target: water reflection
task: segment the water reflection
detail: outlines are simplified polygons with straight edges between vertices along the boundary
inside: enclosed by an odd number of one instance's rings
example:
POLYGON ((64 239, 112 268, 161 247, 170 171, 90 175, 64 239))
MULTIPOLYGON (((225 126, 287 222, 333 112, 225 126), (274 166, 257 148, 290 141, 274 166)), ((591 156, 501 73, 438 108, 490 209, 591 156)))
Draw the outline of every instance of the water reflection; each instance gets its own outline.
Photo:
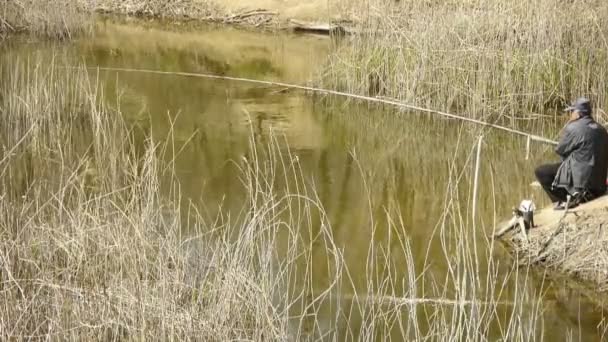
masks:
MULTIPOLYGON (((310 178, 326 211, 352 277, 352 284, 344 284, 344 291, 367 293, 371 282, 364 276, 369 273, 370 261, 378 274, 394 273, 397 278, 407 277, 406 255, 392 252, 390 261, 381 257, 383 249, 399 251, 405 238, 411 244, 415 271, 425 270, 431 279, 442 279, 448 271, 443 246, 433 234, 445 210, 449 179, 459 178, 462 184, 471 184, 471 170, 459 169, 471 156, 477 131, 472 127, 455 122, 412 113, 395 114, 392 110, 336 102, 328 106, 300 93, 265 87, 170 76, 106 73, 102 75, 108 94, 125 92, 120 102, 125 113, 138 113, 134 120, 145 125, 158 137, 173 135, 180 153, 176 161, 176 168, 185 196, 205 209, 211 219, 219 214, 219 210, 240 211, 244 198, 240 172, 233 162, 249 157, 249 140, 251 135, 258 146, 267 146, 272 132, 284 133, 290 150, 297 157, 305 175, 310 178), (387 212, 398 213, 402 220, 396 227, 387 212), (370 256, 370 246, 377 247, 370 256)), ((89 65, 96 65, 214 73, 268 79, 300 82, 314 72, 314 65, 322 61, 329 42, 315 38, 297 36, 273 36, 214 30, 201 33, 173 33, 150 29, 140 32, 124 26, 106 26, 106 34, 93 42, 82 43, 80 49, 89 65), (133 46, 125 45, 124 40, 139 42, 133 46)), ((529 189, 533 166, 547 154, 543 146, 535 146, 533 161, 524 161, 524 141, 501 133, 489 133, 484 144, 479 212, 485 229, 492 227, 495 213, 507 213, 514 200, 524 196, 538 199, 542 194, 529 189)), ((546 321, 544 331, 530 331, 531 336, 557 338, 570 334, 574 340, 596 335, 593 326, 568 317, 573 314, 572 304, 556 298, 553 303, 563 303, 568 309, 547 311, 543 316, 546 321), (557 330, 551 322, 560 322, 557 330)), ((331 269, 324 266, 328 257, 321 247, 313 255, 315 289, 308 294, 323 290, 331 280, 331 269)), ((367 318, 358 316, 352 299, 340 300, 340 309, 350 313, 345 320, 355 326, 367 318)), ((458 205, 465 213, 471 205, 471 188, 466 186, 458 190, 458 205)), ((533 293, 540 291, 543 282, 511 285, 502 290, 527 288, 533 293)), ((392 292, 406 294, 409 289, 401 282, 394 282, 392 292)), ((589 322, 597 322, 599 317, 593 305, 581 304, 590 309, 589 322)), ((500 306, 498 317, 508 320, 512 309, 500 306)), ((484 245, 486 233, 481 230, 470 238, 484 245)), ((331 318, 336 308, 330 305, 319 310, 331 318)), ((504 262, 499 266, 505 274, 511 269, 510 263, 504 262)), ((398 337, 401 333, 395 328, 384 333, 398 337)), ((419 281, 420 289, 431 284, 433 280, 419 281)), ((328 320, 325 329, 339 329, 328 320)), ((396 317, 407 317, 408 313, 401 309, 396 317)), ((585 303, 583 297, 575 296, 575 303, 585 303)), ((487 265, 481 265, 481 273, 488 272, 487 265)), ((500 334, 500 327, 490 334, 500 334)), ((498 252, 499 259, 507 257, 498 252)), ((421 306, 419 315, 425 317, 421 306)))
MULTIPOLYGON (((446 207, 453 206, 466 213, 471 207, 471 158, 478 129, 468 125, 415 113, 396 113, 391 109, 345 103, 339 100, 315 99, 301 93, 273 88, 174 76, 108 72, 99 72, 109 103, 120 107, 132 124, 160 139, 170 137, 174 144, 167 158, 173 160, 184 197, 196 205, 211 222, 224 211, 238 213, 246 198, 241 181, 242 173, 235 164, 244 158, 250 158, 250 138, 259 146, 269 145, 273 132, 285 135, 285 145, 298 159, 305 177, 323 205, 352 277, 352 283, 344 284, 342 296, 315 314, 328 316, 324 327, 309 327, 321 332, 333 329, 347 331, 367 319, 359 314, 353 292, 364 295, 369 292, 370 279, 366 279, 371 263, 377 275, 389 272, 397 279, 409 279, 410 266, 418 272, 426 271, 424 279, 418 280, 418 293, 433 293, 435 284, 442 284, 450 267, 436 229, 445 220, 461 221, 463 226, 471 226, 470 217, 444 216, 446 207), (338 307, 344 314, 344 325, 328 320, 338 307), (399 252, 405 242, 411 246, 413 265, 408 265, 407 255, 399 252), (454 190, 448 185, 456 180, 465 185, 454 190)), ((311 36, 273 35, 212 28, 178 31, 153 25, 137 26, 105 22, 95 39, 60 47, 92 66, 124 67, 191 72, 205 72, 299 83, 309 78, 328 50, 329 41, 311 36)), ((479 232, 472 232, 464 243, 487 244, 486 237, 498 218, 523 196, 542 202, 543 194, 529 187, 534 166, 550 153, 542 146, 534 146, 532 161, 525 161, 525 141, 502 133, 488 132, 484 141, 479 206, 480 218, 479 232)), ((559 339, 568 336, 575 340, 597 339, 604 312, 578 292, 553 284, 547 287, 542 277, 537 279, 515 280, 504 286, 502 296, 508 298, 516 288, 546 294, 541 306, 544 330, 530 332, 531 336, 559 339)), ((320 247, 313 255, 315 289, 310 289, 309 296, 324 289, 331 278, 331 268, 324 265, 327 255, 320 247)), ((488 272, 508 273, 513 269, 505 254, 497 250, 494 257, 502 261, 497 265, 478 265, 482 280, 488 272)), ((498 319, 489 335, 500 336, 500 320, 508 320, 513 310, 508 306, 500 306, 495 314, 498 319)), ((391 291, 404 296, 411 290, 403 281, 394 281, 391 291)), ((406 307, 392 311, 395 321, 413 315, 406 307)), ((380 334, 406 337, 398 328, 393 327, 380 334)), ((419 317, 432 321, 422 306, 417 309, 419 317)), ((530 318, 537 309, 532 302, 512 305, 530 305, 530 318)), ((448 287, 443 295, 454 297, 448 287)), ((430 329, 428 321, 419 328, 430 329)))

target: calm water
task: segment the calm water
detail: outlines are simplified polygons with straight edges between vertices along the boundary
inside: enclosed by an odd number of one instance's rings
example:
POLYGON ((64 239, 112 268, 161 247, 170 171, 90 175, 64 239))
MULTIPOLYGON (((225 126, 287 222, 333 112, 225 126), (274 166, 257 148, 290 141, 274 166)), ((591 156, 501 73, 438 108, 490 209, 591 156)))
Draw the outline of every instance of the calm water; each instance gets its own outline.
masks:
MULTIPOLYGON (((394 250, 407 236, 417 272, 425 270, 426 278, 443 280, 448 272, 448 262, 435 228, 442 222, 450 180, 460 176, 455 205, 466 214, 462 217, 447 216, 447 222, 462 220, 462 225, 473 226, 470 218, 472 165, 470 161, 478 128, 414 113, 403 113, 330 99, 315 98, 299 92, 240 83, 162 75, 108 72, 100 72, 99 76, 111 104, 120 106, 128 121, 159 138, 171 136, 175 142, 177 175, 185 198, 195 204, 210 221, 221 212, 239 212, 246 198, 236 163, 249 153, 251 139, 261 147, 271 141, 271 132, 279 132, 281 148, 298 156, 304 178, 312 184, 328 216, 337 243, 342 250, 353 281, 344 290, 341 310, 348 310, 353 294, 366 295, 369 291, 366 276, 371 240, 378 249, 394 250), (386 212, 402 216, 398 229, 387 229, 386 212)), ((62 45, 27 44, 14 47, 25 53, 65 53, 89 66, 119 67, 221 74, 303 84, 318 72, 333 43, 325 37, 250 32, 227 28, 190 28, 147 23, 102 22, 95 38, 62 45)), ((509 208, 526 196, 543 203, 542 194, 530 187, 534 165, 551 155, 544 146, 534 145, 531 160, 525 161, 525 141, 502 133, 487 132, 483 147, 477 229, 469 238, 478 245, 482 254, 487 253, 485 237, 490 234, 493 224, 509 213, 509 208)), ((555 280, 547 280, 540 274, 532 274, 523 286, 512 276, 505 287, 504 299, 516 288, 528 292, 523 298, 541 298, 541 330, 531 333, 552 341, 570 337, 574 340, 598 340, 598 328, 603 321, 603 312, 597 302, 591 303, 584 294, 555 280)), ((510 260, 499 247, 491 255, 501 263, 497 271, 501 281, 512 268, 510 260)), ((408 278, 405 256, 395 253, 392 257, 395 276, 408 278)), ((314 273, 316 287, 321 291, 328 281, 327 268, 319 267, 314 273)), ((500 307, 493 337, 498 335, 500 320, 509 318, 509 308, 500 307)), ((323 307, 317 313, 321 320, 331 317, 335 307, 323 307)), ((350 326, 357 326, 363 319, 355 314, 350 317, 350 326)), ((407 289, 399 285, 393 291, 399 295, 406 295, 407 289)), ((482 279, 488 271, 483 263, 478 270, 482 279)))

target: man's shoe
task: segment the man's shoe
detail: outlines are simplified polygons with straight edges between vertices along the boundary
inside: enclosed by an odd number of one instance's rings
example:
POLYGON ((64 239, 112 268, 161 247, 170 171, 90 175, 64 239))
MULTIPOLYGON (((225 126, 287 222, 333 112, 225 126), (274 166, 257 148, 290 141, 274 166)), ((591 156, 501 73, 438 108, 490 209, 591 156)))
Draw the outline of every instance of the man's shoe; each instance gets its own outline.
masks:
POLYGON ((564 202, 557 202, 555 206, 554 205, 554 210, 557 211, 565 210, 566 208, 566 206, 564 202))
MULTIPOLYGON (((562 202, 557 202, 553 209, 556 211, 561 211, 566 209, 566 203, 562 202)), ((573 201, 569 203, 568 210, 576 208, 580 203, 577 201, 573 201)))

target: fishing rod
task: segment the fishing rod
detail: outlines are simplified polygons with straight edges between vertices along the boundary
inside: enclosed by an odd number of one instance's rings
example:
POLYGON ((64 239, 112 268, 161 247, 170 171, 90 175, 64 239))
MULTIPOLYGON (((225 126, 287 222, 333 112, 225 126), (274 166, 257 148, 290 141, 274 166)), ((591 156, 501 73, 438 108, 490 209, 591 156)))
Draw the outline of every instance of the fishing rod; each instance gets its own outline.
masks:
MULTIPOLYGON (((107 67, 95 66, 97 67, 87 67, 85 69, 101 71, 166 75, 212 79, 238 82, 295 89, 313 92, 321 94, 331 95, 361 100, 374 103, 386 104, 408 109, 414 111, 430 113, 479 125, 504 131, 527 138, 527 152, 530 148, 530 142, 534 141, 550 145, 558 145, 557 141, 552 140, 547 138, 488 122, 441 111, 409 104, 393 99, 380 98, 354 94, 345 92, 320 88, 286 83, 245 78, 201 73, 170 71, 166 71, 150 69, 107 67)), ((79 69, 80 67, 71 66, 63 67, 59 68, 72 69, 79 69)))

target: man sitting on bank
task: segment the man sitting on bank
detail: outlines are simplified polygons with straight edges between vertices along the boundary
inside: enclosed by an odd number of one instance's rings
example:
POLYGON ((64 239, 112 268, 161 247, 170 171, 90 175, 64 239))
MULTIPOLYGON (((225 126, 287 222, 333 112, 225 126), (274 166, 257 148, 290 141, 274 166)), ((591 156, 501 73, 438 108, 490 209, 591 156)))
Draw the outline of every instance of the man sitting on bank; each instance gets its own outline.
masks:
POLYGON ((555 151, 561 158, 563 162, 541 165, 534 171, 539 182, 550 198, 552 202, 556 203, 555 210, 564 210, 568 195, 572 196, 569 206, 571 208, 605 194, 608 169, 608 134, 605 128, 592 118, 592 107, 590 101, 585 98, 578 98, 572 106, 565 109, 570 113, 570 117, 562 131, 559 143, 555 151))

